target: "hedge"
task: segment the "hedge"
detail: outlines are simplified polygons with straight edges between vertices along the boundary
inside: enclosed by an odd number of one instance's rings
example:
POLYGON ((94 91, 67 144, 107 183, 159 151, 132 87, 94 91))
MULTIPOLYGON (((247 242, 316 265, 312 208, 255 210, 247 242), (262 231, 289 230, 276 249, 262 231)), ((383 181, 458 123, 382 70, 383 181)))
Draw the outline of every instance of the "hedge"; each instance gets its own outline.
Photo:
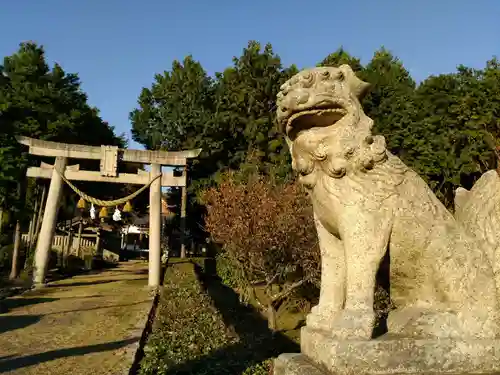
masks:
MULTIPOLYGON (((243 306, 241 311, 225 309, 222 313, 216 307, 220 307, 220 298, 226 301, 235 299, 220 296, 213 300, 209 295, 211 291, 207 291, 207 280, 215 280, 209 277, 199 275, 200 269, 199 265, 191 263, 175 263, 168 266, 153 328, 144 350, 144 356, 140 364, 139 375, 174 375, 178 374, 215 375, 268 375, 273 357, 281 352, 282 347, 276 340, 275 335, 259 334, 259 327, 252 321, 243 323, 250 313, 243 306), (242 328, 242 324, 251 325, 245 332, 235 332, 242 328), (237 321, 236 325, 230 321, 227 328, 228 315, 237 321)), ((215 289, 221 287, 214 284, 215 289)))
MULTIPOLYGON (((221 316, 212 305, 210 299, 203 291, 196 277, 193 264, 188 263, 179 263, 168 267, 155 321, 152 332, 145 348, 145 354, 141 364, 139 374, 143 375, 150 374, 176 374, 171 370, 180 364, 185 365, 231 343, 231 339, 227 336, 225 326, 221 316)), ((188 371, 182 371, 177 373, 194 373, 195 368, 188 371)))

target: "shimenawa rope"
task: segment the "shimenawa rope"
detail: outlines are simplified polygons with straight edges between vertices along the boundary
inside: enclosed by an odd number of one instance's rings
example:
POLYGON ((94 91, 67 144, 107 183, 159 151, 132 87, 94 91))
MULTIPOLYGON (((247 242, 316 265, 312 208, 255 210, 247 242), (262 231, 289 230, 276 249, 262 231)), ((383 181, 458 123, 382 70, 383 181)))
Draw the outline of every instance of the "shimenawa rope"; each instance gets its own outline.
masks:
POLYGON ((112 200, 107 201, 92 197, 83 192, 70 182, 59 170, 55 169, 60 176, 68 185, 71 189, 83 199, 88 202, 101 207, 108 207, 117 206, 125 203, 128 201, 133 199, 141 193, 146 189, 156 180, 162 176, 161 173, 156 176, 147 184, 143 186, 139 189, 133 193, 123 198, 112 200))

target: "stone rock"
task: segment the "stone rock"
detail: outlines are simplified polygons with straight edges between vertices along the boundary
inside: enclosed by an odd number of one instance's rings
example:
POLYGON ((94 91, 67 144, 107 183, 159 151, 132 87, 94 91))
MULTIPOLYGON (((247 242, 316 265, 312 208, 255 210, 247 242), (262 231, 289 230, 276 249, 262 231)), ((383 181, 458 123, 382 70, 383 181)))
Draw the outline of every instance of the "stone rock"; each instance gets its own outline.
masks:
POLYGON ((274 366, 273 370, 275 375, 329 375, 325 372, 315 364, 311 363, 309 359, 305 355, 299 354, 291 354, 287 353, 279 356, 274 362, 274 366))
POLYGON ((325 365, 330 372, 394 373, 399 371, 398 362, 403 373, 466 371, 490 372, 500 367, 496 362, 497 341, 500 337, 500 308, 495 277, 497 260, 496 251, 500 244, 500 177, 494 171, 486 173, 470 191, 457 191, 457 212, 454 217, 435 196, 425 182, 399 159, 387 150, 384 137, 371 135, 373 121, 363 113, 360 101, 369 86, 358 78, 349 66, 343 65, 337 68, 321 67, 302 71, 283 84, 277 99, 277 117, 290 149, 293 168, 312 199, 322 259, 321 291, 319 303, 308 317, 302 340, 303 353, 313 362, 325 365), (372 339, 376 316, 373 310, 376 276, 382 260, 389 252, 388 277, 390 281, 390 296, 395 309, 388 314, 388 334, 399 339, 372 339), (429 360, 433 365, 420 365, 429 360))

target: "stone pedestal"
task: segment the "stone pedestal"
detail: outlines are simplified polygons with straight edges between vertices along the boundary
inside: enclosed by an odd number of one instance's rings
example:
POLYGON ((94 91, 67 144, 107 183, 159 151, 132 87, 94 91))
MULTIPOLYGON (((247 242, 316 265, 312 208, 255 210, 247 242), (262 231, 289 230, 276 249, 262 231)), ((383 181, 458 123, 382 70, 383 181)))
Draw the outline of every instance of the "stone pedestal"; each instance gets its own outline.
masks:
POLYGON ((304 327, 302 331, 301 342, 301 348, 302 354, 285 354, 276 359, 274 375, 322 375, 337 374, 341 375, 362 374, 405 374, 409 375, 424 374, 500 374, 500 340, 468 340, 446 339, 414 339, 385 335, 377 339, 363 341, 349 340, 337 340, 327 337, 323 332, 304 327))

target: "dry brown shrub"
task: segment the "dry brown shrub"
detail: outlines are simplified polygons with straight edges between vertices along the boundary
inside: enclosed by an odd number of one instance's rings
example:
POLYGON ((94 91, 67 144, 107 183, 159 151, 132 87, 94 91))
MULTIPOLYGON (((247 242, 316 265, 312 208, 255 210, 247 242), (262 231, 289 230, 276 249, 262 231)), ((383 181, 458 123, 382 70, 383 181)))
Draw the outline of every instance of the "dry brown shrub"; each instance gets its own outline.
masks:
POLYGON ((244 282, 248 286, 263 283, 269 296, 268 305, 275 307, 295 289, 308 282, 319 286, 319 273, 320 256, 311 206, 305 192, 297 183, 275 184, 268 177, 254 176, 246 182, 238 182, 234 173, 227 173, 217 188, 211 188, 204 193, 202 198, 207 207, 206 226, 214 241, 220 244, 233 265, 238 268, 244 282))

